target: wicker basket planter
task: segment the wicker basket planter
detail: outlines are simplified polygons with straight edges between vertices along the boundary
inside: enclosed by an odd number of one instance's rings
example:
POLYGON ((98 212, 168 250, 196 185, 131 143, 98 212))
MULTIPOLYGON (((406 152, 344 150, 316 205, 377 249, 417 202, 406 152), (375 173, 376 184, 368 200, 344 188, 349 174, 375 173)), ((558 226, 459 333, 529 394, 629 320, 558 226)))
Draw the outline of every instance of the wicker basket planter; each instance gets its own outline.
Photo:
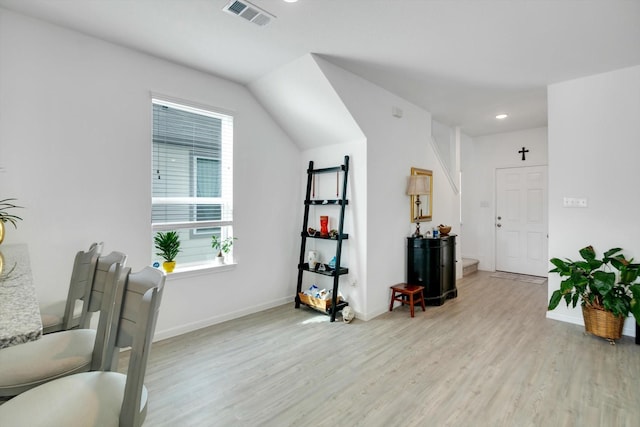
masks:
POLYGON ((622 335, 622 331, 625 319, 625 317, 621 316, 616 317, 610 312, 583 305, 582 308, 586 332, 596 336, 611 340, 620 339, 622 335))
POLYGON ((569 259, 553 258, 549 261, 555 266, 549 273, 557 273, 561 278, 560 288, 553 292, 549 300, 548 310, 554 310, 563 299, 568 307, 576 307, 577 303, 581 303, 586 333, 607 339, 612 345, 616 339, 621 339, 624 322, 631 314, 640 325, 640 264, 633 263, 633 259, 627 259, 621 252, 622 248, 612 248, 603 253, 601 258, 597 258, 595 249, 590 245, 579 250, 582 260, 574 261, 569 259), (605 312, 605 307, 610 310, 605 312))

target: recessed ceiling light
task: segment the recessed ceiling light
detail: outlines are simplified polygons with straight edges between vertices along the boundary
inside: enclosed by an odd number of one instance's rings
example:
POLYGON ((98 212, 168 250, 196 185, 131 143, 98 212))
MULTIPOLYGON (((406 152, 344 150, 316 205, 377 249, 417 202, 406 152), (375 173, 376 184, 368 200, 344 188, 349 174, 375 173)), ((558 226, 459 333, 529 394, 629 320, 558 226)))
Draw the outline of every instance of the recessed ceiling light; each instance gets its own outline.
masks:
POLYGON ((496 119, 502 120, 507 118, 509 116, 506 114, 498 114, 497 116, 496 114, 496 119))

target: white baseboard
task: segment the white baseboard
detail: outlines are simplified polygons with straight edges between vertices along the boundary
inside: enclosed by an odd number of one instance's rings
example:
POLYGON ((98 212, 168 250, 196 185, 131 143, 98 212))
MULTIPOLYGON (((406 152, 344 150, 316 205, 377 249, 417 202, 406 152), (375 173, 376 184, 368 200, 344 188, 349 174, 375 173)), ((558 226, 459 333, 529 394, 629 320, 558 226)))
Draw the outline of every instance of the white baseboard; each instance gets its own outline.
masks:
POLYGON ((385 307, 368 314, 367 316, 358 316, 358 318, 362 320, 367 321, 379 316, 388 312, 388 306, 385 306, 385 307))
POLYGON ((180 335, 220 323, 262 311, 285 304, 290 303, 293 308, 294 296, 277 299, 261 304, 243 308, 244 309, 209 318, 161 331, 156 331, 153 340, 154 342, 159 341, 180 335))

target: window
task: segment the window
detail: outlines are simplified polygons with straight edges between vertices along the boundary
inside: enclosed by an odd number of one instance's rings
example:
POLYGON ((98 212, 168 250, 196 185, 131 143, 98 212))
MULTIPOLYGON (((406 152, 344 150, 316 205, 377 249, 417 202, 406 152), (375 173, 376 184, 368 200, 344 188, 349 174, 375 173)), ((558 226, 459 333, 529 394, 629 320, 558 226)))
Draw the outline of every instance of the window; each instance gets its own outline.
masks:
MULTIPOLYGON (((154 97, 152 101, 153 113, 152 191, 152 232, 175 230, 180 234, 181 251, 176 260, 179 265, 192 264, 204 264, 216 255, 211 247, 211 236, 215 234, 222 238, 233 237, 233 192, 232 179, 233 117, 219 112, 178 104, 154 97)), ((153 249, 153 260, 157 258, 153 249)))

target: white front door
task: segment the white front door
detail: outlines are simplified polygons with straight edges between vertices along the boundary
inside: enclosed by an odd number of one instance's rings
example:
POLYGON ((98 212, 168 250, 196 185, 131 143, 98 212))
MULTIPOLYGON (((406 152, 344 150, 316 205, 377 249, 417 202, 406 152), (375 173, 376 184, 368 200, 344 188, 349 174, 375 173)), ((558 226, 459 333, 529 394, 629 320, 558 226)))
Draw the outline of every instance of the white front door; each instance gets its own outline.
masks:
POLYGON ((549 268, 548 257, 547 173, 547 166, 496 169, 496 201, 497 202, 495 223, 496 237, 496 270, 524 274, 540 276, 546 276, 549 268))

